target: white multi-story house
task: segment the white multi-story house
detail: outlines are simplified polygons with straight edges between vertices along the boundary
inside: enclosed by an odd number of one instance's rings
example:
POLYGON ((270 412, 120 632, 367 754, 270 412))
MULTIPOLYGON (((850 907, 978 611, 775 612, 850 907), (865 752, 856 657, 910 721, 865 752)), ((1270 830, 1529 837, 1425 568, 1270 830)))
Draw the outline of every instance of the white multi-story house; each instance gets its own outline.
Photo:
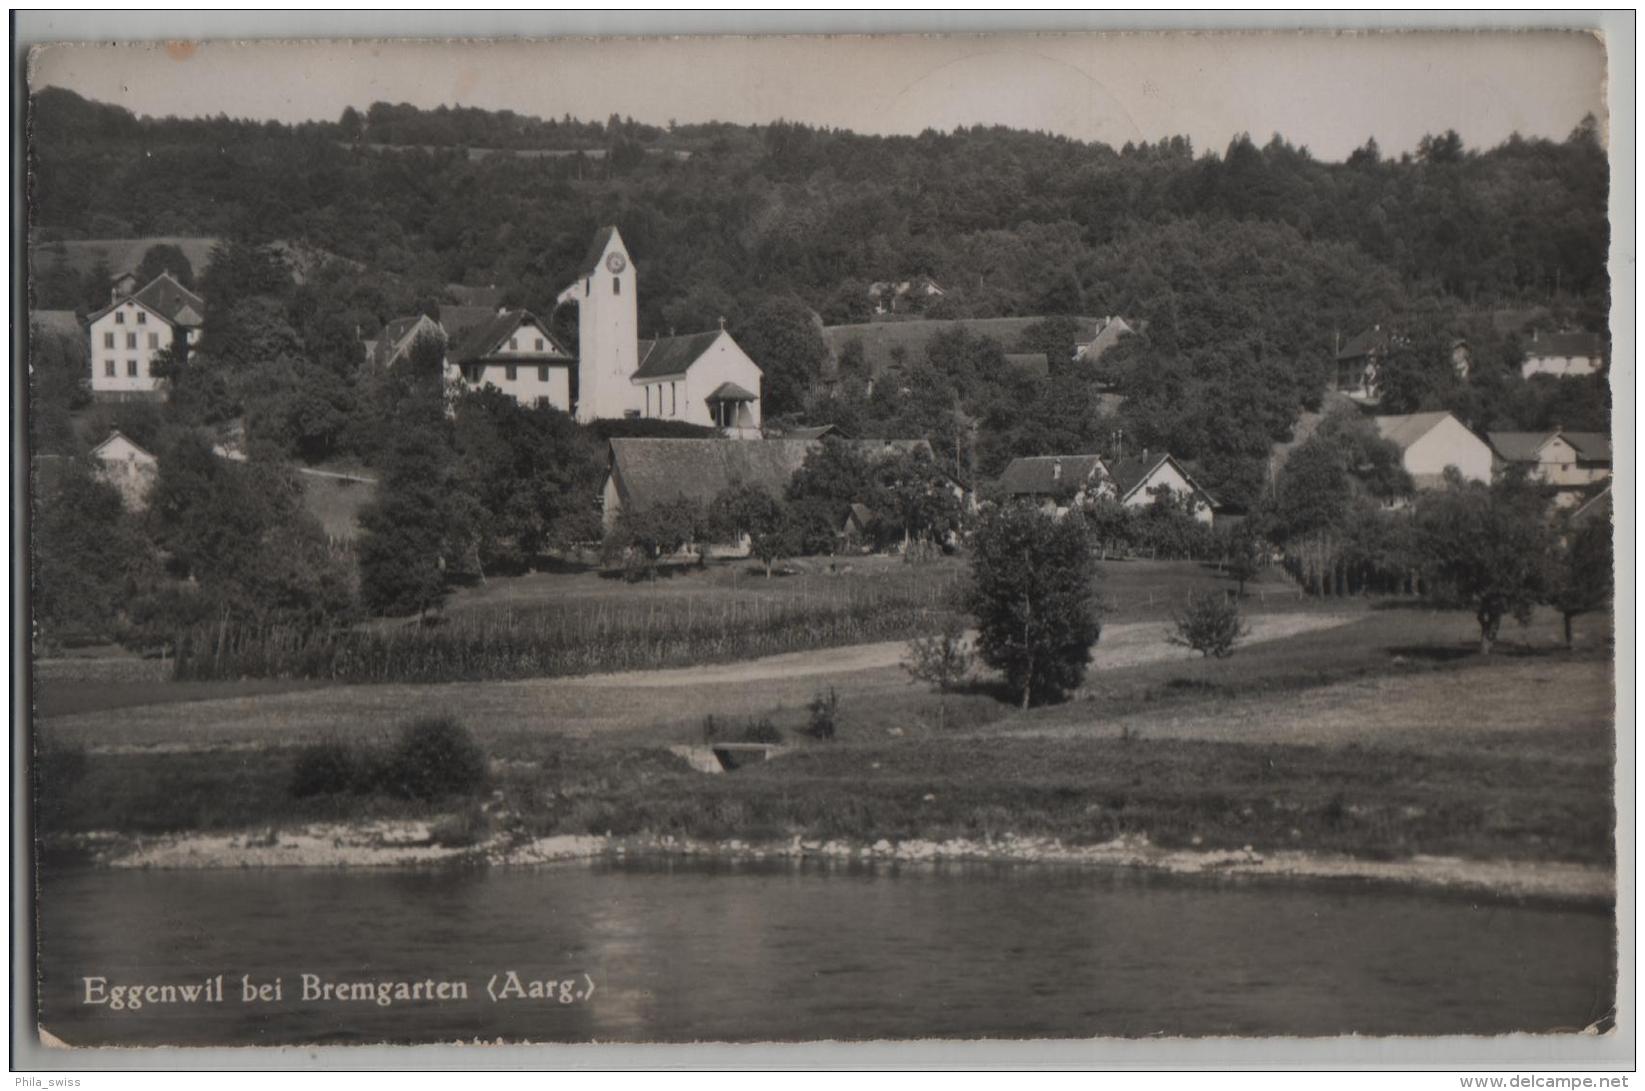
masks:
POLYGON ((91 365, 91 388, 94 396, 107 399, 163 397, 163 380, 154 374, 154 360, 166 350, 182 356, 198 341, 205 314, 205 300, 176 281, 169 273, 163 273, 141 289, 130 294, 117 287, 110 305, 88 317, 88 352, 91 365))
POLYGON ((571 374, 577 360, 548 332, 547 325, 527 310, 502 310, 491 320, 472 327, 448 347, 446 378, 475 390, 490 385, 528 406, 548 405, 568 413, 572 410, 571 374))

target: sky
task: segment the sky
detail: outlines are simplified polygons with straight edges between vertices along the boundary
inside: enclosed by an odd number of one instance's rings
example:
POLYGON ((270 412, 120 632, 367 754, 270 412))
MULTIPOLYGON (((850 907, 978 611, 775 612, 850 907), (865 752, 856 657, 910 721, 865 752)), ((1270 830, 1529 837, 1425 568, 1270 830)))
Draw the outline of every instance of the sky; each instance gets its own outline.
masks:
POLYGON ((33 56, 31 85, 60 87, 143 114, 335 120, 345 108, 383 100, 427 107, 449 104, 601 120, 614 113, 654 124, 716 120, 758 124, 780 118, 880 135, 993 123, 1114 144, 1186 134, 1198 150, 1220 150, 1241 131, 1262 143, 1276 132, 1324 159, 1339 160, 1374 135, 1386 155, 1412 150, 1423 135, 1455 128, 1470 147, 1492 147, 1513 132, 1562 139, 1590 111, 1604 122, 1605 49, 1600 38, 1588 32, 1424 31, 1407 33, 1190 33, 625 39, 473 42, 148 43, 47 46, 33 56))

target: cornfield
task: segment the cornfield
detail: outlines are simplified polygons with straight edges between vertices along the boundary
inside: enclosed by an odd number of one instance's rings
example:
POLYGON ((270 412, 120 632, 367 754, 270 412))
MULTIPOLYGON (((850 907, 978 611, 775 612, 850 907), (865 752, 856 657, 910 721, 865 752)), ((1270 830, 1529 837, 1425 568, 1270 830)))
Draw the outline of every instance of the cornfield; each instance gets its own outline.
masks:
POLYGON ((208 625, 180 635, 175 646, 175 679, 304 678, 359 683, 477 681, 575 675, 723 662, 849 644, 907 638, 930 631, 951 611, 953 579, 898 586, 843 584, 830 592, 792 599, 746 598, 715 601, 696 598, 572 603, 560 608, 466 613, 434 626, 403 625, 308 632, 279 627, 260 628, 208 625))

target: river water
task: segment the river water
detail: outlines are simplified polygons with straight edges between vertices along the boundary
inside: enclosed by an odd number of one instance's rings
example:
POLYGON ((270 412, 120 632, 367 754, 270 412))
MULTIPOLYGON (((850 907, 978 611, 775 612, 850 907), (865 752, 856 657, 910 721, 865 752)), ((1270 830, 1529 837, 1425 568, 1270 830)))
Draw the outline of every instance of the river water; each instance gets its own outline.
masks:
POLYGON ((1584 1028, 1613 1006, 1613 913, 1369 887, 1181 878, 1111 870, 979 865, 923 867, 655 862, 485 870, 55 871, 42 877, 39 905, 41 1023, 69 1044, 162 1043, 198 1045, 457 1041, 770 1040, 924 1037, 1034 1037, 1491 1033, 1584 1028), (318 983, 401 981, 464 984, 468 998, 397 1001, 302 999, 303 974, 318 983), (88 976, 99 999, 115 985, 194 985, 223 975, 222 1002, 146 1003, 139 1011, 86 1002, 88 976), (254 987, 281 983, 280 1000, 245 1000, 244 974, 254 987), (551 979, 553 1000, 514 995, 551 979))

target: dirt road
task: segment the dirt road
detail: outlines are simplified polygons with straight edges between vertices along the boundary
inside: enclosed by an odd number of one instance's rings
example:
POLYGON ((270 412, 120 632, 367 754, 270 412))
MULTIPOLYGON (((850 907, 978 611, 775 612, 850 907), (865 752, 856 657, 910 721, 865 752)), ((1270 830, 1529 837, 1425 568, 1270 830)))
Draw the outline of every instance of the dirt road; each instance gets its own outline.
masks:
MULTIPOLYGON (((779 655, 743 662, 672 669, 601 674, 558 680, 561 685, 604 688, 670 688, 684 686, 738 684, 866 671, 897 666, 907 657, 907 641, 893 641, 779 655)), ((1152 621, 1105 625, 1091 665, 1093 670, 1113 669, 1172 659, 1193 659, 1198 654, 1167 642, 1168 623, 1152 621)), ((1345 624, 1359 615, 1297 614, 1258 615, 1250 620, 1250 634, 1244 643, 1278 639, 1345 624)))

